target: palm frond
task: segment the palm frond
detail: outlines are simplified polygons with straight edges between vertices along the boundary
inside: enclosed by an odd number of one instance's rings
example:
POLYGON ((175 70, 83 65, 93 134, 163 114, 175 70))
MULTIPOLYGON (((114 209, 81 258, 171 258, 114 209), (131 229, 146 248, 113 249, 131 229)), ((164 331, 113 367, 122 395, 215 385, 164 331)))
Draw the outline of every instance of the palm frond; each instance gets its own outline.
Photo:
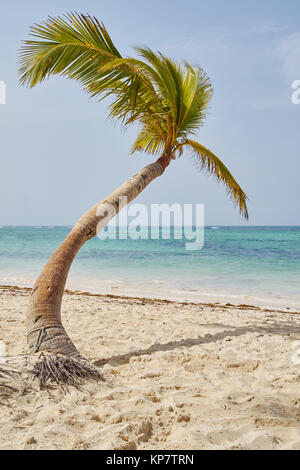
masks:
POLYGON ((193 155, 196 168, 197 167, 201 170, 205 170, 216 177, 218 181, 224 183, 227 193, 233 201, 239 208, 241 214, 248 220, 247 199, 248 199, 246 195, 234 178, 224 163, 208 149, 196 141, 187 139, 181 147, 187 145, 193 150, 193 155))
POLYGON ((165 143, 165 139, 160 137, 153 132, 150 132, 145 128, 140 131, 132 147, 131 152, 132 154, 137 151, 142 151, 156 155, 163 152, 164 147, 165 143))
POLYGON ((175 135, 183 137, 189 133, 197 130, 205 117, 212 94, 212 87, 209 78, 200 67, 194 67, 186 62, 183 67, 160 53, 154 53, 150 48, 136 48, 137 52, 153 66, 149 71, 157 92, 169 113, 172 119, 172 125, 174 130, 173 143, 175 139, 175 135))
POLYGON ((153 103, 159 103, 151 81, 143 70, 150 66, 129 58, 123 58, 113 43, 104 25, 89 16, 70 13, 64 18, 54 18, 50 17, 44 22, 31 28, 30 33, 34 40, 26 40, 20 50, 19 67, 20 83, 32 87, 54 75, 58 74, 80 82, 86 91, 93 97, 98 97, 102 99, 110 95, 113 99, 110 108, 111 116, 121 118, 124 124, 129 119, 131 123, 134 115, 136 120, 142 111, 145 112, 145 107, 153 107, 153 103))
POLYGON ((197 67, 192 67, 190 64, 186 63, 186 73, 183 84, 183 96, 184 114, 183 114, 180 122, 178 136, 185 137, 190 133, 194 134, 199 128, 203 122, 206 116, 213 91, 209 78, 201 68, 197 67))
POLYGON ((102 94, 106 97, 112 94, 117 97, 110 106, 110 116, 124 119, 125 126, 147 114, 155 117, 156 114, 163 114, 163 106, 149 75, 150 70, 154 72, 149 65, 139 60, 132 58, 117 58, 102 65, 99 71, 104 77, 102 80, 96 81, 89 86, 92 96, 96 96, 102 94), (117 84, 115 79, 117 77, 117 84))
POLYGON ((44 22, 31 27, 30 34, 36 40, 26 40, 20 50, 19 71, 21 83, 32 87, 47 78, 52 74, 61 74, 79 80, 84 85, 88 84, 100 66, 117 57, 121 58, 120 54, 112 42, 104 26, 95 19, 88 16, 71 13, 64 18, 59 17, 55 18, 50 17, 44 22))
POLYGON ((171 132, 169 145, 173 145, 175 140, 178 127, 180 123, 180 118, 182 111, 182 83, 183 75, 181 66, 160 53, 156 54, 150 48, 136 48, 138 53, 151 64, 151 69, 149 72, 154 83, 158 95, 164 106, 165 111, 169 116, 171 124, 171 132))

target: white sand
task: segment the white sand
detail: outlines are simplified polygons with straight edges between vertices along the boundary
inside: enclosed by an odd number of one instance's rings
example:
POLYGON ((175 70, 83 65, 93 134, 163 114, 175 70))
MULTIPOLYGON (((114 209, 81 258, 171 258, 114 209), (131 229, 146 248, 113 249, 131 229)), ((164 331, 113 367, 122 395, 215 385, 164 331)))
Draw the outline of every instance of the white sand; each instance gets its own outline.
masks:
MULTIPOLYGON (((52 397, 45 391, 25 395, 0 404, 0 449, 300 449, 300 366, 292 363, 293 342, 300 339, 300 315, 289 313, 229 306, 159 302, 150 300, 113 298, 106 296, 76 295, 65 295, 63 310, 64 325, 81 353, 101 367, 106 381, 99 384, 88 384, 82 392, 72 390, 66 396, 55 390, 52 397)), ((25 318, 28 299, 28 290, 0 289, 0 339, 6 342, 8 355, 16 355, 26 351, 25 334, 25 318)))

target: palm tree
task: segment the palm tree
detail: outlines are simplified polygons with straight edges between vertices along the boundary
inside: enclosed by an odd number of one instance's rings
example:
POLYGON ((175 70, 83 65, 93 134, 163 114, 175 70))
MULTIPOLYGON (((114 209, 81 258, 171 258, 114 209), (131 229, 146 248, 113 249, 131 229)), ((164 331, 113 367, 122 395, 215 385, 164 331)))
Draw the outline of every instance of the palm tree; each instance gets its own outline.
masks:
POLYGON ((23 43, 20 54, 20 84, 32 87, 56 74, 78 81, 89 95, 98 99, 109 98, 109 116, 119 118, 124 128, 133 123, 140 123, 140 131, 132 147, 132 152, 143 151, 160 158, 147 166, 83 215, 44 267, 32 290, 27 320, 28 345, 31 352, 43 351, 76 358, 81 356, 68 336, 61 322, 61 304, 68 273, 75 256, 84 243, 95 236, 98 228, 107 223, 107 204, 113 205, 116 214, 120 209, 120 197, 126 197, 128 203, 138 196, 152 180, 162 175, 172 160, 182 155, 185 149, 190 149, 198 166, 216 177, 217 181, 224 183, 227 192, 244 216, 248 218, 245 194, 223 162, 209 150, 198 142, 190 138, 204 121, 212 93, 210 80, 201 68, 185 63, 181 65, 160 53, 156 53, 148 48, 135 48, 139 58, 123 57, 116 48, 103 24, 88 16, 72 13, 63 17, 49 18, 43 23, 33 26, 30 31, 31 38, 23 43))

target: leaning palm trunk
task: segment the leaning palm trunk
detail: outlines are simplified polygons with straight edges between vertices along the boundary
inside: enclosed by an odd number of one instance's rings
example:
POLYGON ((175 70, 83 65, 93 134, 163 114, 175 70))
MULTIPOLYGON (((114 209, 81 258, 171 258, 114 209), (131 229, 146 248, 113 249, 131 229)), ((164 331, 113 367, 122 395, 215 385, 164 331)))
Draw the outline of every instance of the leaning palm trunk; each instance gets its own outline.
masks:
POLYGON ((19 70, 21 84, 33 87, 53 75, 60 75, 79 82, 90 96, 100 98, 110 97, 109 111, 111 117, 120 119, 124 128, 134 123, 142 125, 139 134, 132 147, 132 153, 141 150, 156 156, 162 151, 164 156, 142 170, 108 197, 83 215, 46 265, 33 288, 28 316, 28 343, 30 351, 52 352, 49 364, 47 354, 34 371, 44 384, 50 376, 63 382, 72 377, 94 377, 87 361, 83 369, 81 364, 75 364, 82 359, 63 327, 60 312, 63 293, 69 270, 76 254, 83 244, 97 234, 120 209, 120 198, 127 198, 128 204, 155 178, 161 175, 171 159, 181 155, 186 148, 192 150, 196 165, 214 175, 218 181, 224 183, 228 194, 239 207, 241 213, 248 218, 246 195, 221 160, 201 144, 189 138, 189 134, 194 134, 204 120, 212 94, 212 87, 209 79, 200 67, 187 64, 182 67, 161 53, 155 53, 148 48, 137 48, 139 59, 123 57, 115 46, 103 24, 90 16, 70 13, 63 18, 48 18, 45 22, 31 27, 30 40, 25 41, 21 49, 19 70), (112 215, 106 216, 107 203, 114 208, 112 215))
POLYGON ((166 165, 166 158, 161 158, 156 162, 148 165, 116 190, 112 194, 85 213, 78 221, 65 239, 46 264, 32 289, 27 320, 27 340, 30 352, 37 352, 44 351, 71 357, 75 359, 81 359, 80 354, 65 331, 61 319, 61 307, 64 290, 68 274, 73 261, 77 253, 84 243, 95 236, 109 221, 120 209, 120 199, 125 197, 128 204, 138 196, 151 181, 162 174, 166 165), (113 213, 107 214, 107 207, 113 207, 113 213))

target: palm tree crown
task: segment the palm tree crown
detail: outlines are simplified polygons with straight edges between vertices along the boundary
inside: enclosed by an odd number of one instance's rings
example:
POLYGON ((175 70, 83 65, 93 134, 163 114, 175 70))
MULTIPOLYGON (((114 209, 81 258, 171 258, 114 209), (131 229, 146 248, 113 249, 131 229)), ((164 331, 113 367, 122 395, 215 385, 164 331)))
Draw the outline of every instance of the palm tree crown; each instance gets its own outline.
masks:
POLYGON ((79 81, 90 96, 100 99, 110 97, 109 116, 119 118, 124 126, 137 122, 141 124, 141 129, 132 147, 132 153, 139 150, 154 154, 162 153, 162 160, 167 164, 181 154, 185 148, 191 149, 196 165, 216 176, 217 180, 224 183, 228 194, 239 207, 240 212, 248 219, 248 214, 245 194, 223 162, 209 150, 196 141, 188 138, 196 132, 204 120, 212 94, 212 87, 209 79, 201 68, 187 63, 180 65, 162 54, 154 52, 148 48, 136 48, 139 58, 122 57, 112 41, 105 27, 94 18, 81 14, 71 13, 62 18, 49 18, 44 22, 31 28, 32 39, 25 41, 20 51, 20 83, 32 87, 46 79, 52 74, 60 74, 69 78, 79 81))

